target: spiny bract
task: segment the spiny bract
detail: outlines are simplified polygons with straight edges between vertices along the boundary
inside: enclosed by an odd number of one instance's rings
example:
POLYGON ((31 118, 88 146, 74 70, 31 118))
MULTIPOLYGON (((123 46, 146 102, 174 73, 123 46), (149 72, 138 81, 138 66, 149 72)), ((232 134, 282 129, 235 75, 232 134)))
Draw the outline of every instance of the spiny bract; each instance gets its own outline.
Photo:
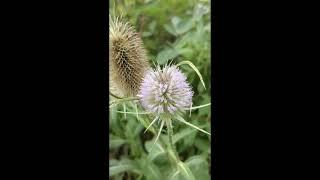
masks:
POLYGON ((146 51, 143 46, 143 43, 138 33, 136 33, 133 27, 128 24, 130 23, 125 23, 118 18, 119 17, 113 18, 109 17, 110 21, 109 28, 110 50, 111 60, 109 63, 110 83, 110 87, 111 92, 117 95, 122 96, 133 96, 137 94, 141 83, 145 73, 150 66, 147 58, 146 51))

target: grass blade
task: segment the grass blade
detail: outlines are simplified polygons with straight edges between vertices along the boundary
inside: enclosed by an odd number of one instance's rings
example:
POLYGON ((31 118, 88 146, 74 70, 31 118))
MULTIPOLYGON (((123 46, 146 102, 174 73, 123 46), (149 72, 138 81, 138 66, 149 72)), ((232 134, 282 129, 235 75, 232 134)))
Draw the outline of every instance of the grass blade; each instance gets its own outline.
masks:
POLYGON ((183 61, 177 64, 177 66, 179 66, 185 64, 189 65, 197 74, 200 79, 201 82, 205 89, 206 89, 205 84, 204 82, 201 74, 194 64, 190 61, 183 61))

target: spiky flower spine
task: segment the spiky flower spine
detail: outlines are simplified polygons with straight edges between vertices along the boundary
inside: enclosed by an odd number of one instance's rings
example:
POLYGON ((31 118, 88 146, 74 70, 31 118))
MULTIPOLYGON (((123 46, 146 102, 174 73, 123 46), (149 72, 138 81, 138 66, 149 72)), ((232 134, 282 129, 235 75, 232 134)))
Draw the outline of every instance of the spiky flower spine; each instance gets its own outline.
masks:
POLYGON ((111 56, 109 64, 110 82, 110 87, 111 92, 117 95, 122 96, 133 96, 137 94, 141 83, 145 73, 150 67, 147 57, 146 51, 143 46, 143 43, 139 35, 129 23, 121 21, 118 17, 114 18, 110 18, 109 31, 110 47, 109 51, 111 56))

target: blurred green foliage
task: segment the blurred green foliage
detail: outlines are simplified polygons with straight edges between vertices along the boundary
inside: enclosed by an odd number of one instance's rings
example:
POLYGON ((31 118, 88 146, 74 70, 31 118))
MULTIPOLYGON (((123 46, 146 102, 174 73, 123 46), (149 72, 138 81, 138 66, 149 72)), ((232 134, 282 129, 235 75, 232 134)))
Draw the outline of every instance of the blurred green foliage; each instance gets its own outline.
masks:
MULTIPOLYGON (((211 97, 210 93, 211 89, 210 38, 210 5, 208 0, 115 0, 109 1, 110 9, 109 14, 118 16, 121 15, 133 25, 142 38, 151 63, 155 62, 160 65, 164 64, 169 60, 173 60, 173 64, 177 64, 182 61, 189 60, 198 68, 201 73, 207 89, 204 89, 197 75, 191 67, 187 66, 180 66, 193 88, 194 93, 193 102, 194 107, 211 102, 211 97)), ((123 111, 123 107, 119 105, 110 109, 109 150, 109 161, 110 179, 143 179, 147 180, 170 179, 185 179, 181 174, 177 174, 175 169, 171 165, 160 142, 158 141, 150 154, 150 147, 154 140, 154 129, 150 128, 151 132, 144 133, 145 128, 150 122, 149 116, 143 115, 126 114, 126 117, 122 114, 117 113, 116 110, 123 111)), ((187 165, 196 179, 206 180, 210 178, 210 144, 211 138, 203 133, 182 124, 174 122, 174 135, 173 139, 181 160, 187 165)), ((191 118, 187 114, 185 119, 189 122, 205 130, 210 131, 210 125, 211 115, 210 106, 192 111, 191 118)), ((127 104, 126 111, 135 112, 135 105, 127 104)), ((166 137, 160 137, 165 141, 166 137)))

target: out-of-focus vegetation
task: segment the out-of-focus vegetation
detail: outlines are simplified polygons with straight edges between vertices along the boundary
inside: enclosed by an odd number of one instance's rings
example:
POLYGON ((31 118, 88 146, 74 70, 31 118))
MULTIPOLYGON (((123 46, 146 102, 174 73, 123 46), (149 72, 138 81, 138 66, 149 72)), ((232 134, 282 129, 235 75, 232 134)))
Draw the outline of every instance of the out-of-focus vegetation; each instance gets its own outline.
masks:
MULTIPOLYGON (((198 69, 201 73, 207 89, 204 89, 197 75, 192 68, 185 66, 179 66, 186 75, 189 83, 192 85, 194 93, 193 100, 193 106, 196 106, 209 103, 211 100, 210 90, 211 92, 210 35, 210 5, 208 0, 116 0, 109 1, 110 13, 113 17, 121 15, 133 25, 142 38, 152 66, 153 62, 157 64, 163 65, 169 60, 173 60, 172 64, 178 64, 179 62, 187 60, 192 62, 198 69)), ((123 106, 119 105, 110 109, 109 132, 109 161, 110 179, 143 179, 148 180, 185 179, 182 175, 176 174, 176 169, 170 165, 170 161, 161 145, 158 142, 150 154, 149 152, 155 138, 155 134, 149 131, 145 133, 144 132, 146 126, 145 115, 125 114, 117 113, 116 110, 123 111, 123 106)), ((173 123, 174 127, 174 134, 173 139, 181 160, 191 171, 195 179, 205 180, 210 178, 210 165, 211 164, 210 155, 211 151, 210 146, 211 137, 185 125, 180 123, 173 123)), ((190 118, 188 114, 183 117, 189 122, 205 130, 210 131, 210 125, 211 115, 210 106, 192 111, 190 118)), ((128 104, 125 111, 136 112, 135 105, 131 106, 128 104)), ((161 138, 166 142, 166 137, 161 138)))

